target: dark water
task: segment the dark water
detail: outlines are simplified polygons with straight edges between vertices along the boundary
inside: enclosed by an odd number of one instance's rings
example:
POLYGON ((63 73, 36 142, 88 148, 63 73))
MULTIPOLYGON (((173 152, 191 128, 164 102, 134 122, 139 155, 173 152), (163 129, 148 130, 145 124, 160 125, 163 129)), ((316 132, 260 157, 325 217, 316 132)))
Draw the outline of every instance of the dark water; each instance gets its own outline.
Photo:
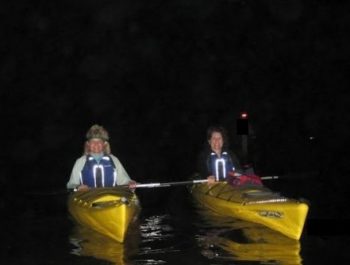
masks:
POLYGON ((23 213, 18 215, 7 218, 2 230, 1 256, 2 264, 89 264, 93 265, 110 264, 138 264, 149 265, 172 264, 282 264, 332 264, 340 260, 345 263, 349 261, 350 239, 349 233, 344 230, 334 227, 332 233, 329 226, 340 226, 331 218, 328 223, 312 217, 312 211, 301 240, 297 241, 289 239, 275 232, 260 226, 236 220, 231 220, 214 216, 203 217, 193 206, 187 190, 183 187, 177 187, 137 191, 143 206, 142 212, 138 221, 132 225, 125 244, 120 244, 89 230, 76 226, 67 213, 65 206, 66 195, 32 196, 23 199, 23 213))

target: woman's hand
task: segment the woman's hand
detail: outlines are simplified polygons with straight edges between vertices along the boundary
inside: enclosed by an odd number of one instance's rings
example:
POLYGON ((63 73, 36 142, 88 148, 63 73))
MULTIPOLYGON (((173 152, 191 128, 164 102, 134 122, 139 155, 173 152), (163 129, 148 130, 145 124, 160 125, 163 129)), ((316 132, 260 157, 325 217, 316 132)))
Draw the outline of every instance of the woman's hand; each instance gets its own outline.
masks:
POLYGON ((212 176, 208 176, 207 180, 209 181, 207 182, 209 186, 210 185, 213 185, 216 181, 215 177, 211 175, 212 176))
POLYGON ((132 180, 130 182, 129 180, 128 186, 129 184, 129 189, 134 190, 136 189, 137 182, 132 180))
POLYGON ((77 187, 77 191, 85 191, 89 190, 89 187, 86 185, 83 184, 77 187))

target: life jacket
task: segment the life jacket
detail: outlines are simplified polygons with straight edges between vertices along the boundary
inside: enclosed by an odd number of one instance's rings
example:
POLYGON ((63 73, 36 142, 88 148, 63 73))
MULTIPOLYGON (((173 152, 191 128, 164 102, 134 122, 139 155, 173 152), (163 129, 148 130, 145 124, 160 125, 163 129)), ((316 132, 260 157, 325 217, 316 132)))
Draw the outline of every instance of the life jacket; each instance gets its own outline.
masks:
POLYGON ((117 185, 117 173, 113 161, 111 157, 107 155, 103 155, 100 161, 98 162, 90 155, 86 155, 86 162, 81 172, 80 180, 82 184, 86 185, 90 187, 112 187, 117 185))
POLYGON ((226 151, 222 152, 220 158, 215 152, 211 152, 210 156, 208 158, 207 164, 209 172, 211 175, 215 176, 215 177, 217 181, 226 179, 229 175, 230 171, 231 173, 235 171, 235 167, 229 154, 226 151))

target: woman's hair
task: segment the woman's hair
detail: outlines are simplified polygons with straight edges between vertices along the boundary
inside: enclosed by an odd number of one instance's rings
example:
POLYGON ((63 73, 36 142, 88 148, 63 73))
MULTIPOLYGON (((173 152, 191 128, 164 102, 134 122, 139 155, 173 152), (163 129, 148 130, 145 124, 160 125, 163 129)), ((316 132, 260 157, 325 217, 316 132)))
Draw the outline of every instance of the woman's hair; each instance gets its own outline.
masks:
POLYGON ((224 147, 227 147, 228 143, 228 139, 227 132, 225 128, 221 126, 212 126, 207 129, 207 140, 209 141, 211 138, 213 133, 216 132, 217 132, 221 134, 223 139, 223 143, 224 147))

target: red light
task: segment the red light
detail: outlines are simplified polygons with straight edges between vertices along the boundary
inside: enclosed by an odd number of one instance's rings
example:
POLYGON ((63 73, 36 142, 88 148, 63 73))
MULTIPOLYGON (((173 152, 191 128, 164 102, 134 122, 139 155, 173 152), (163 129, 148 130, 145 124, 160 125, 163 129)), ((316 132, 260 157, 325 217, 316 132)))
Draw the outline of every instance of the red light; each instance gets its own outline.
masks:
POLYGON ((240 115, 241 118, 243 119, 247 119, 248 117, 248 113, 244 112, 243 111, 240 115))

